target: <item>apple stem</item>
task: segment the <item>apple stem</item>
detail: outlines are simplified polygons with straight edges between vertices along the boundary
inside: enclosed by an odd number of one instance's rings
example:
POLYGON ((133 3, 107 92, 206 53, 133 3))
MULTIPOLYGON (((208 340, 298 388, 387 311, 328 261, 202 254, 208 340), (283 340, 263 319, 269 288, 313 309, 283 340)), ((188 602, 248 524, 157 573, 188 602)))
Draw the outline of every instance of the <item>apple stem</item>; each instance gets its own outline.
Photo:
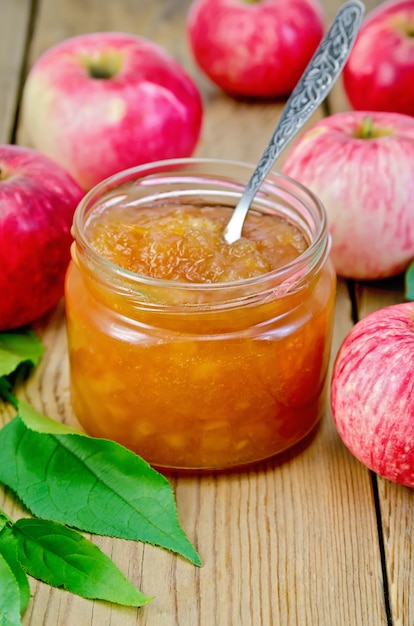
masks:
POLYGON ((370 116, 365 118, 362 124, 362 138, 367 139, 369 139, 373 137, 373 118, 370 116))
POLYGON ((354 129, 352 134, 355 138, 363 140, 370 140, 395 134, 394 129, 392 125, 375 124, 373 116, 366 116, 354 129))
POLYGON ((4 165, 0 165, 0 182, 6 181, 6 180, 10 178, 10 170, 3 164, 4 165))
POLYGON ((101 52, 98 56, 90 56, 86 54, 81 56, 81 61, 91 78, 101 80, 107 80, 112 78, 118 74, 122 67, 123 61, 123 54, 112 49, 101 52))
POLYGON ((97 64, 93 65, 92 63, 89 67, 89 76, 94 79, 108 79, 112 78, 114 74, 111 68, 102 67, 97 64))

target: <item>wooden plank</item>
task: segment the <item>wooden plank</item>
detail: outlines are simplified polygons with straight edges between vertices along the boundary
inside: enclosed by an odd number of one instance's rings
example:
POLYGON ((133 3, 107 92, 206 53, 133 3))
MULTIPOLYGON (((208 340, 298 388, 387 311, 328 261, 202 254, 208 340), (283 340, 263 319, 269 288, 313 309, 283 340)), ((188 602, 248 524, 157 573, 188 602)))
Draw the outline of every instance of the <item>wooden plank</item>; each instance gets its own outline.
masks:
MULTIPOLYGON (((414 541, 411 520, 414 497, 414 491, 397 485, 378 477, 377 482, 378 494, 382 524, 385 558, 387 570, 390 609, 394 625, 414 624, 414 608, 411 600, 414 596, 414 541)), ((379 308, 398 303, 403 301, 403 276, 397 278, 356 285, 356 298, 359 319, 379 308)), ((331 103, 333 111, 349 109, 346 98, 339 85, 331 103)), ((365 2, 368 13, 381 4, 381 1, 365 2)))
POLYGON ((26 38, 30 16, 30 0, 23 0, 19 2, 12 0, 2 0, 1 7, 0 34, 0 142, 7 143, 11 141, 20 85, 20 77, 24 60, 26 38))
POLYGON ((414 624, 414 608, 413 604, 414 592, 414 540, 412 528, 412 513, 414 505, 414 490, 391 483, 383 479, 378 479, 378 487, 384 530, 384 547, 388 573, 389 595, 389 600, 395 626, 402 626, 414 624))
MULTIPOLYGON (((33 598, 24 617, 24 626, 95 626, 107 625, 186 626, 236 626, 326 624, 363 624, 379 626, 386 624, 375 511, 369 473, 345 449, 339 439, 328 411, 320 429, 304 444, 275 460, 238 472, 192 476, 171 474, 182 525, 201 553, 205 565, 198 569, 164 551, 136 543, 102 538, 93 538, 114 559, 129 578, 147 594, 157 596, 151 604, 139 611, 84 600, 36 582, 32 583, 33 598)), ((190 72, 200 86, 205 102, 205 121, 198 155, 255 161, 261 153, 281 109, 281 103, 256 104, 234 101, 215 89, 196 69, 189 55, 183 36, 183 24, 189 1, 137 0, 85 0, 81 3, 70 0, 42 0, 30 58, 32 63, 44 49, 69 36, 94 30, 124 30, 148 36, 167 48, 190 72)), ((45 357, 21 393, 39 410, 58 420, 76 425, 70 403, 64 314, 62 305, 36 327, 46 346, 45 357)), ((338 291, 333 354, 352 325, 350 301, 345 286, 341 281, 338 291)), ((7 493, 1 506, 15 518, 23 512, 7 493)), ((1 408, 0 419, 4 424, 14 412, 1 408)), ((24 140, 24 128, 19 136, 24 140)))
MULTIPOLYGON (((382 607, 381 579, 374 510, 368 472, 349 455, 339 440, 328 415, 314 439, 277 459, 242 472, 197 476, 170 476, 175 491, 182 524, 202 554, 204 566, 199 570, 161 550, 139 544, 104 538, 94 539, 138 586, 157 600, 139 612, 89 602, 38 583, 33 584, 34 597, 25 616, 24 625, 84 624, 96 626, 106 623, 128 626, 135 624, 174 626, 237 624, 241 626, 329 623, 374 623, 379 626, 386 623, 382 607)), ((24 390, 25 397, 40 410, 73 426, 77 425, 70 408, 64 325, 61 307, 36 328, 47 348, 47 355, 24 390)), ((334 346, 335 353, 341 338, 351 327, 349 299, 343 283, 339 287, 334 346)))
MULTIPOLYGON (((389 601, 395 625, 414 624, 414 609, 412 601, 414 594, 414 578, 412 574, 414 570, 414 537, 412 531, 412 514, 414 503, 414 490, 403 487, 378 477, 378 491, 384 534, 384 548, 387 566, 389 590, 389 601)), ((403 290, 403 276, 397 278, 357 285, 357 291, 358 313, 361 318, 382 307, 397 304, 404 301, 403 290)))
MULTIPOLYGON (((414 543, 411 520, 414 501, 414 491, 389 482, 381 478, 376 478, 377 485, 384 545, 384 554, 387 572, 389 600, 389 608, 394 626, 402 626, 414 624, 414 609, 412 601, 414 594, 414 543)), ((376 309, 403 301, 403 280, 401 276, 394 279, 355 285, 355 289, 358 317, 361 318, 376 309)), ((330 97, 330 108, 333 113, 346 110, 350 108, 343 90, 341 79, 330 97)), ((382 3, 374 0, 364 2, 367 15, 382 3)))
MULTIPOLYGON (((9 143, 12 138, 12 133, 18 100, 20 77, 24 60, 26 39, 30 15, 30 1, 28 0, 16 3, 15 0, 2 0, 0 26, 0 143, 9 143)), ((8 510, 12 516, 21 511, 6 490, 0 488, 0 507, 8 510)), ((2 402, 0 412, 0 419, 1 425, 14 415, 14 410, 2 402)))

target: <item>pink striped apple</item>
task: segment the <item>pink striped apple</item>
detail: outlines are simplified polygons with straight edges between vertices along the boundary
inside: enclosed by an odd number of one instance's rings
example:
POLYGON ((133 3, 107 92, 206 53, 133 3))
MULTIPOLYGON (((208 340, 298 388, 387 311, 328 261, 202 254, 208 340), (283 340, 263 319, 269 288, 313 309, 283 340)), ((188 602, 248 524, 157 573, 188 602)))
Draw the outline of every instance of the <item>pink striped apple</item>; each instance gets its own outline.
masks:
POLYGON ((83 196, 83 191, 73 178, 59 165, 40 153, 23 147, 5 144, 0 147, 0 332, 32 323, 55 305, 63 295, 64 278, 69 261, 72 238, 70 231, 75 208, 83 196))
POLYGON ((258 98, 281 97, 290 93, 298 81, 321 39, 324 31, 324 16, 322 7, 318 0, 193 0, 187 18, 187 31, 190 48, 198 65, 215 84, 231 95, 258 98))
POLYGON ((388 111, 414 115, 414 0, 390 0, 382 3, 366 17, 359 32, 358 37, 343 72, 343 84, 350 103, 354 109, 388 111))
POLYGON ((197 144, 201 130, 202 116, 201 96, 196 85, 180 64, 154 43, 135 35, 123 33, 100 32, 77 36, 61 42, 44 52, 30 70, 24 88, 22 110, 23 124, 30 143, 37 149, 60 163, 87 190, 103 179, 121 170, 153 160, 190 156, 197 144))
POLYGON ((384 478, 414 488, 414 302, 405 302, 392 306, 385 307, 370 314, 357 323, 344 340, 338 352, 334 365, 331 388, 331 403, 334 421, 340 437, 353 455, 366 466, 384 478))
POLYGON ((414 254, 414 118, 398 113, 352 111, 332 115, 313 125, 293 144, 282 167, 283 172, 300 181, 317 195, 325 206, 332 239, 332 259, 338 274, 348 278, 361 279, 377 279, 395 275, 405 270, 414 254))

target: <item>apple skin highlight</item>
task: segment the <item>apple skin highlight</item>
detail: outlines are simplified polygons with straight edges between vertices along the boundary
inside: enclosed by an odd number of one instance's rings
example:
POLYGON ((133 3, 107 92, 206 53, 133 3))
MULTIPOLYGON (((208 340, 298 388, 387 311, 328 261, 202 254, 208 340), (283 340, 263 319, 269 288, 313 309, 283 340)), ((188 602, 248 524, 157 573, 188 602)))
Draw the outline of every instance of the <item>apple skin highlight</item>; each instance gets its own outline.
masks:
POLYGON ((200 135, 203 115, 201 96, 195 84, 183 68, 158 45, 139 37, 122 33, 91 33, 66 40, 47 50, 35 63, 29 73, 24 87, 22 110, 23 126, 33 147, 54 159, 69 171, 85 190, 92 187, 103 179, 119 171, 147 162, 163 159, 190 156, 196 147, 200 135))
POLYGON ((342 343, 335 360, 331 388, 331 405, 335 424, 341 438, 346 446, 355 457, 374 472, 387 479, 414 488, 414 303, 406 302, 401 304, 385 307, 370 314, 357 323, 342 343))
POLYGON ((414 119, 406 115, 384 112, 350 111, 329 116, 313 125, 299 137, 288 151, 282 171, 301 182, 317 195, 325 206, 332 239, 332 257, 337 273, 343 277, 364 280, 378 279, 392 276, 404 271, 414 256, 414 230, 413 209, 414 187, 414 119), (371 121, 371 134, 364 137, 363 128, 367 121, 371 121))

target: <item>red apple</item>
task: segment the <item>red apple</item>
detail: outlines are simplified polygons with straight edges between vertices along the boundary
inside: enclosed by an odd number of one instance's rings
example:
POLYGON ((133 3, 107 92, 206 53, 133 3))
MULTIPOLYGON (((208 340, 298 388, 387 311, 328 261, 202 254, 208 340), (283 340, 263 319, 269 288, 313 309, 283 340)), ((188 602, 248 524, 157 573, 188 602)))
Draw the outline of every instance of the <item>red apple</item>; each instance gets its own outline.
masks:
POLYGON ((72 239, 70 231, 74 211, 83 194, 82 189, 63 168, 45 156, 30 149, 11 145, 0 145, 0 331, 6 330, 29 324, 52 308, 63 295, 64 276, 70 259, 70 246, 72 239))
POLYGON ((382 112, 364 112, 350 111, 329 116, 309 128, 292 146, 282 167, 283 172, 300 181, 317 195, 325 206, 332 239, 332 259, 339 275, 356 279, 379 279, 402 272, 414 256, 414 118, 401 114, 382 112))
POLYGON ((322 38, 324 29, 324 18, 321 6, 317 0, 196 0, 191 4, 187 19, 187 30, 190 47, 199 66, 212 81, 230 95, 260 98, 285 96, 292 91, 322 38))
POLYGON ((381 5, 366 17, 362 25, 357 39, 343 72, 343 84, 350 103, 354 109, 367 110, 388 111, 414 115, 414 0, 392 0, 381 5))
POLYGON ((391 481, 414 487, 414 303, 408 302, 378 310, 359 321, 344 340, 338 352, 334 366, 331 389, 331 402, 334 421, 341 439, 356 458, 376 473, 391 481))
POLYGON ((153 160, 190 156, 198 142, 202 120, 202 100, 196 85, 180 65, 156 44, 132 34, 100 32, 77 36, 64 41, 46 51, 31 68, 24 87, 22 111, 24 126, 31 144, 40 151, 53 158, 70 172, 84 189, 89 189, 103 179, 121 170, 153 160))

